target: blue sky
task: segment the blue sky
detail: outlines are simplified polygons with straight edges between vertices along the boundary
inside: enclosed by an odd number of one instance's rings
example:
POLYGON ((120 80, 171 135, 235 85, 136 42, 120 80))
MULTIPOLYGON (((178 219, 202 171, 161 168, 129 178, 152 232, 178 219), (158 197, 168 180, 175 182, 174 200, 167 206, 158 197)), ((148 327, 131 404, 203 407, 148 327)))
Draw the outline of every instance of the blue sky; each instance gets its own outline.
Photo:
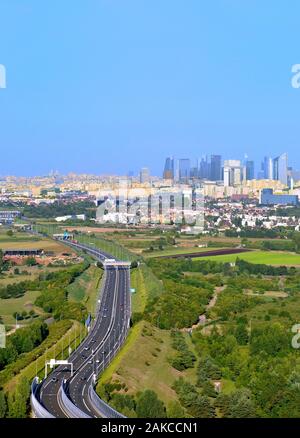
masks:
POLYGON ((47 2, 36 0, 0 0, 0 63, 5 65, 7 73, 7 88, 0 91, 0 175, 9 174, 28 175, 48 173, 52 168, 61 171, 126 174, 130 169, 136 172, 143 166, 149 166, 153 174, 161 174, 165 156, 198 158, 205 154, 220 153, 227 158, 241 158, 246 154, 259 162, 264 155, 276 155, 285 151, 289 152, 291 164, 300 168, 300 91, 291 87, 291 66, 300 62, 300 1, 263 0, 218 0, 206 2, 197 0, 55 0, 47 2))

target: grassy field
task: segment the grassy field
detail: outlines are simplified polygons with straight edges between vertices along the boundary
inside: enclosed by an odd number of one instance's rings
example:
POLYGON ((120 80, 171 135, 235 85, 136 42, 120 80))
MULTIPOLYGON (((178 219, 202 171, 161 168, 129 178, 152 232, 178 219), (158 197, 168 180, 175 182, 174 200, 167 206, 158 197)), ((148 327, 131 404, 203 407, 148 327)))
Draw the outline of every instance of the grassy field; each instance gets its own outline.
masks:
MULTIPOLYGON (((98 390, 101 395, 101 385, 109 381, 117 381, 126 384, 128 394, 135 394, 139 391, 150 389, 154 390, 163 401, 168 405, 170 401, 177 400, 177 396, 175 392, 172 388, 174 381, 181 376, 186 377, 186 372, 180 372, 171 367, 169 360, 175 353, 171 345, 171 341, 170 332, 156 328, 148 323, 141 321, 132 329, 125 345, 119 354, 100 378, 98 384, 98 390)), ((189 371, 189 375, 196 372, 194 369, 189 371)))
POLYGON ((148 296, 152 299, 154 298, 162 293, 162 284, 148 267, 146 264, 140 264, 139 268, 131 270, 131 288, 135 288, 135 292, 131 295, 132 303, 132 312, 144 312, 148 296))
POLYGON ((14 231, 13 236, 8 236, 7 234, 7 230, 1 229, 0 227, 0 246, 2 242, 13 242, 11 241, 18 242, 23 242, 38 241, 39 239, 35 236, 30 235, 30 234, 15 232, 14 231))
POLYGON ((145 308, 146 298, 146 293, 145 286, 143 278, 139 269, 134 269, 131 273, 131 287, 135 289, 135 293, 132 294, 131 299, 132 304, 132 308, 134 312, 143 312, 144 308, 145 308))
POLYGON ((0 249, 4 250, 9 249, 42 249, 46 251, 50 251, 56 254, 60 254, 64 252, 68 252, 69 253, 74 252, 59 242, 46 239, 32 240, 28 239, 24 240, 15 240, 12 238, 11 240, 1 241, 0 239, 0 249))
POLYGON ((68 286, 69 298, 72 301, 82 302, 86 306, 88 311, 93 315, 94 315, 97 299, 99 293, 100 281, 102 277, 103 271, 92 264, 86 271, 75 280, 75 282, 68 286))
POLYGON ((211 256, 195 258, 192 260, 213 260, 217 262, 226 262, 230 263, 236 261, 237 257, 250 263, 263 264, 275 265, 300 266, 300 254, 290 253, 291 252, 269 251, 250 251, 252 252, 237 254, 215 256, 211 256))
MULTIPOLYGON (((36 299, 40 294, 40 291, 28 291, 21 298, 0 299, 0 315, 2 318, 4 324, 8 326, 16 324, 13 315, 14 312, 21 312, 25 310, 27 312, 32 309, 36 312, 41 312, 41 309, 37 309, 33 304, 36 299)), ((26 320, 23 320, 18 323, 21 325, 26 324, 26 321, 30 323, 30 319, 26 320)))

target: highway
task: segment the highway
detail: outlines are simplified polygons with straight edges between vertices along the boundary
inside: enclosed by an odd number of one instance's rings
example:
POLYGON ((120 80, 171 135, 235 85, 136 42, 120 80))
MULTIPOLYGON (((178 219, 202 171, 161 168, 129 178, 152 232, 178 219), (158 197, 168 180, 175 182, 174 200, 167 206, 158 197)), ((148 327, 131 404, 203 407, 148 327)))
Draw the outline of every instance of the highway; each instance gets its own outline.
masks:
POLYGON ((97 376, 106 368, 124 342, 129 328, 131 311, 130 300, 130 270, 128 265, 118 262, 116 266, 110 256, 93 247, 79 244, 71 244, 73 246, 86 251, 96 259, 106 262, 103 281, 102 293, 98 300, 95 319, 88 335, 76 350, 71 355, 68 361, 73 363, 74 371, 73 377, 69 367, 61 365, 42 381, 37 393, 37 397, 42 406, 56 418, 71 417, 76 416, 67 408, 62 395, 62 382, 64 381, 65 392, 68 398, 86 417, 102 417, 103 413, 92 399, 91 392, 97 376))

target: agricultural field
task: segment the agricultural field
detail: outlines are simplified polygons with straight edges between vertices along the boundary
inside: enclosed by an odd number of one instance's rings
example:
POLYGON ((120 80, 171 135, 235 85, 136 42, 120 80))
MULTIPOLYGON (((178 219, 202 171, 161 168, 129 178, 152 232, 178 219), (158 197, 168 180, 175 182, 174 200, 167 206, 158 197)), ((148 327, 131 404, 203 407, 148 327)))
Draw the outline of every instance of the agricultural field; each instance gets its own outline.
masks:
POLYGON ((41 238, 24 232, 20 232, 14 231, 12 236, 7 236, 7 229, 0 229, 0 249, 4 250, 11 249, 42 249, 46 252, 52 252, 56 255, 61 254, 65 252, 73 252, 62 243, 45 238, 41 238))
POLYGON ((180 255, 205 252, 211 251, 215 251, 223 248, 212 247, 214 248, 200 247, 173 247, 162 251, 155 251, 144 254, 144 257, 147 258, 160 257, 167 256, 180 255))
POLYGON ((210 256, 196 258, 192 260, 213 260, 217 262, 226 263, 233 263, 236 261, 237 257, 250 263, 260 264, 264 264, 278 266, 284 265, 287 266, 300 266, 300 254, 293 253, 289 252, 271 251, 249 251, 251 252, 242 253, 237 255, 233 254, 214 256, 208 257, 210 256))

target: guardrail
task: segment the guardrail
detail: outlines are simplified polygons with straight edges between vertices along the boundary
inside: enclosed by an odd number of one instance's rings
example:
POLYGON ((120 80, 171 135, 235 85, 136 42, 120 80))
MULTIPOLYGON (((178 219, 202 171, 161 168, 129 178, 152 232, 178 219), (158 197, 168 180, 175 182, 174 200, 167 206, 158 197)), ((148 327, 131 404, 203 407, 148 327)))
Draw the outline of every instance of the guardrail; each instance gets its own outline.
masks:
POLYGON ((97 410, 98 411, 102 418, 128 418, 123 415, 114 409, 101 399, 95 391, 92 385, 90 385, 89 390, 89 397, 96 411, 97 410))
POLYGON ((36 394, 40 386, 39 382, 37 377, 36 376, 32 383, 31 388, 31 395, 30 400, 32 409, 34 413, 37 418, 55 418, 52 414, 45 409, 38 400, 36 396, 36 394))
POLYGON ((93 418, 88 415, 82 411, 75 405, 73 403, 67 395, 66 392, 67 385, 65 381, 63 381, 60 390, 59 395, 61 399, 63 407, 64 412, 66 413, 68 417, 73 418, 93 418))

